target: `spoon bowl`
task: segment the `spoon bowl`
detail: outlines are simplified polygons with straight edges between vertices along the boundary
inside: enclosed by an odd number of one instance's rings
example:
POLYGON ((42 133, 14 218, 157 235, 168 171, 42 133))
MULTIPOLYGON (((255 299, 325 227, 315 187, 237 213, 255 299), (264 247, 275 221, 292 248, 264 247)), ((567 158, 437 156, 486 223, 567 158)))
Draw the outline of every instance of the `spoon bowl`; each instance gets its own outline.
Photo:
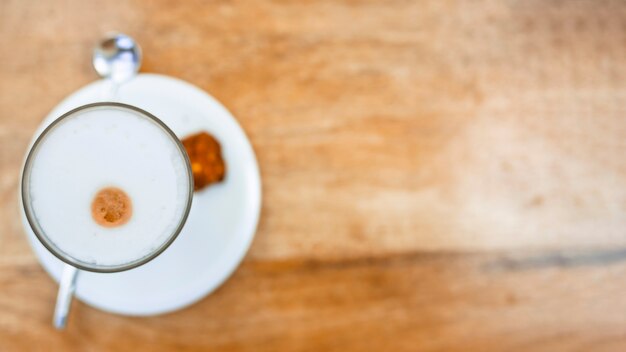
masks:
POLYGON ((132 37, 122 33, 115 33, 108 35, 97 44, 93 51, 93 56, 92 63, 97 73, 103 78, 111 80, 115 84, 120 84, 128 80, 137 74, 141 65, 141 48, 132 37))

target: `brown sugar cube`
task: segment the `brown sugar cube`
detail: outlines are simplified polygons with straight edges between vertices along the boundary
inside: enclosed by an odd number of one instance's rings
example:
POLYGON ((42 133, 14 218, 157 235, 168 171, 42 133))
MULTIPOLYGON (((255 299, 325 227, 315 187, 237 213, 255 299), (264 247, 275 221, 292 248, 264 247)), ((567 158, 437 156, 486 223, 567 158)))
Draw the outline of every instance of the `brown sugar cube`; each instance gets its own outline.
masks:
POLYGON ((183 145, 186 150, 190 160, 194 179, 194 190, 197 191, 203 189, 213 183, 219 182, 223 180, 225 176, 226 167, 221 154, 221 146, 217 140, 209 134, 205 132, 201 132, 187 137, 182 140, 183 145))

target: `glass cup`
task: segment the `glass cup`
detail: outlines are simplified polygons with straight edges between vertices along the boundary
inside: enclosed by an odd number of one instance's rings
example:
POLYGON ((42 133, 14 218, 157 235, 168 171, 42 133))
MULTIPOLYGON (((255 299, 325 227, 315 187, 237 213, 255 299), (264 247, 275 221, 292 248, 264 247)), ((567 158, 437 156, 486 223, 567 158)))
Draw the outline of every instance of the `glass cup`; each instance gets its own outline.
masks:
MULTIPOLYGON (((54 317, 54 325, 58 328, 63 328, 66 324, 68 312, 75 287, 76 278, 79 270, 83 270, 102 273, 114 273, 132 269, 147 263, 155 258, 169 247, 183 228, 191 207, 193 192, 193 176, 188 156, 181 142, 171 130, 158 118, 139 108, 125 104, 110 102, 101 102, 82 106, 65 113, 49 125, 37 138, 31 148, 26 159, 22 175, 21 190, 22 202, 27 220, 37 238, 48 251, 65 263, 60 285, 54 317), (134 124, 137 134, 141 138, 149 139, 147 131, 137 126, 142 125, 154 132, 154 125, 162 133, 160 141, 166 140, 165 144, 170 143, 171 150, 175 151, 170 157, 176 159, 179 165, 183 165, 182 170, 176 177, 176 181, 181 181, 176 192, 182 194, 184 199, 174 205, 174 220, 168 222, 168 226, 163 228, 163 235, 159 236, 155 246, 131 259, 123 263, 105 264, 85 260, 78 255, 75 248, 71 251, 54 241, 50 235, 67 224, 65 229, 73 236, 81 236, 76 230, 71 216, 67 215, 67 220, 54 226, 42 224, 37 215, 43 211, 35 208, 32 185, 33 168, 38 162, 40 156, 44 153, 43 159, 51 157, 45 153, 47 139, 64 122, 71 118, 79 119, 94 112, 117 113, 124 112, 150 124, 134 124)), ((37 192, 54 192, 53 187, 44 187, 38 184, 37 192)), ((158 182, 154 187, 172 187, 170 183, 159 186, 158 182)), ((75 148, 89 148, 84 145, 76 145, 75 148)), ((146 140, 146 148, 150 148, 150 141, 146 140)), ((81 171, 88 177, 90 171, 81 171)), ((140 166, 141 160, 133 165, 140 166)), ((63 207, 63 199, 58 206, 63 207)), ((64 156, 56 155, 56 159, 64 156)), ((124 243, 123 238, 120 243, 124 243)))

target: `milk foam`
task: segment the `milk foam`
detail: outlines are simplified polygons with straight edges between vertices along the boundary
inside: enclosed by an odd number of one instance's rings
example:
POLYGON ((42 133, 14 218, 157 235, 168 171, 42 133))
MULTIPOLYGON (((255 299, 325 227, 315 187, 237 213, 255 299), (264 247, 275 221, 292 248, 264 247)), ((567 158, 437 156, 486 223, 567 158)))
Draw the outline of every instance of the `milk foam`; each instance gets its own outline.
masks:
POLYGON ((190 187, 185 160, 169 135, 153 121, 133 111, 121 108, 101 107, 80 112, 63 120, 44 137, 32 158, 32 165, 29 184, 34 217, 49 240, 64 253, 82 262, 104 266, 114 266, 129 263, 149 255, 166 242, 175 230, 185 211, 190 187), (91 216, 91 204, 95 195, 100 189, 113 186, 124 190, 132 200, 133 214, 129 221, 120 227, 106 228, 97 224, 91 216))

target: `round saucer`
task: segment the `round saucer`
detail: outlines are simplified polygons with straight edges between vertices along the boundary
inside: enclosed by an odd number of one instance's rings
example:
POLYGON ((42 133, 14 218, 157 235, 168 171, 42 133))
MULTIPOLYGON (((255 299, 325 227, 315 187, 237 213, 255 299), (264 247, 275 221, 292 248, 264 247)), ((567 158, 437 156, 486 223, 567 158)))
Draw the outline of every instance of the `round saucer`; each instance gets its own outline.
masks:
MULTIPOLYGON (((80 272, 77 281, 76 297, 91 306, 114 313, 139 316, 160 314, 183 308, 203 298, 223 283, 234 271, 245 255, 253 239, 260 214, 261 198, 260 174, 253 149, 244 132, 233 117, 220 103, 200 89, 186 82, 166 76, 151 74, 142 74, 120 87, 116 101, 137 106, 155 115, 168 125, 181 138, 198 131, 207 131, 219 140, 227 167, 227 175, 224 181, 195 194, 189 216, 184 228, 172 245, 162 254, 147 264, 132 270, 111 274, 80 272)), ((46 126, 63 113, 82 105, 98 101, 107 88, 105 82, 98 81, 84 87, 68 97, 52 110, 37 131, 35 139, 46 126)), ((56 281, 60 279, 63 263, 47 251, 37 239, 28 224, 22 211, 23 224, 30 242, 41 264, 56 281)))

